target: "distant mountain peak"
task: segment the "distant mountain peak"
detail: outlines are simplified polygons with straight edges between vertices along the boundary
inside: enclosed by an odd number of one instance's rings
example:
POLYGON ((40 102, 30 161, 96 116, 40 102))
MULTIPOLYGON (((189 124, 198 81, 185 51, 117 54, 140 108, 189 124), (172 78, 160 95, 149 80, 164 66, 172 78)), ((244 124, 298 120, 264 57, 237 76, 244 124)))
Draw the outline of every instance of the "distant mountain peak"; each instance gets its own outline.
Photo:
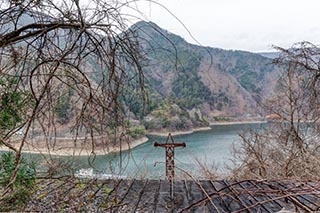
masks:
POLYGON ((185 39, 180 36, 173 33, 157 25, 156 23, 152 22, 143 21, 139 21, 131 26, 130 29, 131 30, 138 33, 141 38, 149 40, 152 39, 160 40, 161 39, 165 40, 170 43, 175 44, 183 42, 184 44, 189 45, 191 45, 185 41, 185 39))

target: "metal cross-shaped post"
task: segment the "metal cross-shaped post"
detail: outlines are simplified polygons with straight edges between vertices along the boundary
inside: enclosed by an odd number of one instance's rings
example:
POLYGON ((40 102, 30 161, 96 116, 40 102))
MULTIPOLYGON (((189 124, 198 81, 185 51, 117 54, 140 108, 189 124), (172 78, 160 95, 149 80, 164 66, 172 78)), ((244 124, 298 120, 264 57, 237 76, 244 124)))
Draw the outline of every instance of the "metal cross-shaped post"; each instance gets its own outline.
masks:
POLYGON ((174 148, 177 147, 186 147, 186 145, 184 142, 180 143, 174 143, 173 137, 172 136, 170 132, 166 140, 166 143, 162 144, 155 142, 154 146, 157 147, 162 147, 166 148, 166 176, 168 180, 172 183, 174 176, 174 166, 175 168, 174 161, 174 148), (167 141, 169 141, 169 139, 171 139, 171 143, 167 141))

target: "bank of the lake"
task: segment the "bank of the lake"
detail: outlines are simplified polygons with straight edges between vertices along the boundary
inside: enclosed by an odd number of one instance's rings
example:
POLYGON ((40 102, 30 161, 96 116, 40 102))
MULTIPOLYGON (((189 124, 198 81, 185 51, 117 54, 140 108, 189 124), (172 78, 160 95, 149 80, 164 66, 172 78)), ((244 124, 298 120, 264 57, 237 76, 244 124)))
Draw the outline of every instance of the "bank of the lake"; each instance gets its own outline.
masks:
POLYGON ((245 120, 243 121, 222 121, 210 122, 209 126, 205 127, 203 127, 193 128, 192 130, 182 131, 174 131, 172 132, 165 130, 153 131, 149 131, 148 130, 147 135, 158 136, 164 136, 162 137, 168 136, 168 133, 170 132, 173 136, 190 134, 201 131, 207 131, 212 129, 212 127, 222 125, 236 125, 243 124, 241 125, 260 124, 265 124, 268 122, 264 120, 245 120))
POLYGON ((210 126, 221 125, 236 125, 241 124, 245 125, 252 124, 265 124, 269 122, 265 120, 251 120, 253 121, 249 120, 251 121, 224 121, 212 122, 211 121, 210 126))
MULTIPOLYGON (((97 149, 92 150, 92 147, 69 147, 61 148, 53 150, 50 150, 46 147, 38 148, 40 147, 31 143, 26 142, 23 148, 22 152, 32 154, 39 154, 61 156, 89 156, 94 155, 106 155, 117 152, 131 150, 138 146, 150 141, 150 137, 154 136, 163 137, 167 137, 169 132, 170 131, 163 130, 161 131, 151 131, 147 132, 147 136, 141 137, 137 139, 122 143, 121 146, 116 146, 100 147, 97 149)), ((178 136, 192 134, 198 132, 209 131, 216 126, 226 126, 239 125, 264 124, 268 122, 264 121, 220 121, 218 122, 214 122, 210 123, 210 126, 206 127, 193 128, 192 130, 184 131, 175 131, 169 133, 174 136, 178 136)), ((11 150, 7 147, 3 145, 0 147, 0 151, 9 151, 11 150)), ((20 143, 11 144, 14 148, 19 149, 20 143)), ((60 139, 57 139, 58 143, 60 139)))
MULTIPOLYGON (((132 140, 128 142, 122 142, 121 145, 111 146, 111 145, 107 147, 100 147, 93 149, 91 148, 93 147, 64 147, 52 150, 45 147, 40 148, 31 142, 29 144, 28 139, 25 143, 22 150, 23 153, 36 154, 48 155, 61 156, 81 156, 102 155, 106 155, 117 152, 130 150, 142 144, 147 142, 149 139, 145 136, 132 140)), ((14 143, 10 144, 11 145, 18 150, 20 145, 19 141, 14 143)), ((10 149, 3 145, 1 146, 0 147, 0 151, 10 151, 10 149)), ((43 143, 47 143, 44 140, 43 143)))
POLYGON ((208 127, 204 127, 194 128, 192 130, 184 131, 172 131, 174 132, 166 131, 165 130, 154 132, 156 131, 151 131, 147 132, 147 135, 158 136, 162 136, 164 137, 169 135, 167 134, 171 133, 172 136, 182 135, 191 134, 195 132, 202 131, 206 131, 211 129, 211 128, 209 125, 208 127))

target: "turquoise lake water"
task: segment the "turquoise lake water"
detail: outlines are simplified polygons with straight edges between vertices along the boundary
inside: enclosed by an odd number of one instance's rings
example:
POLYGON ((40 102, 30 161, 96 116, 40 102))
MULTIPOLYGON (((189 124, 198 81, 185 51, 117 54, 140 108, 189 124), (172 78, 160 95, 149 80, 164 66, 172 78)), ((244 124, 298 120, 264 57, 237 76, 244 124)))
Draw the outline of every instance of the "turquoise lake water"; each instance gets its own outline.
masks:
MULTIPOLYGON (((213 165, 218 165, 221 169, 224 164, 231 165, 230 159, 232 158, 231 149, 233 144, 237 145, 240 139, 238 135, 240 132, 250 128, 259 128, 261 124, 235 124, 231 125, 213 125, 211 130, 201 131, 190 134, 174 136, 175 142, 186 142, 186 148, 175 148, 175 155, 176 175, 182 174, 186 171, 196 176, 200 176, 198 168, 199 168, 198 161, 210 168, 213 165)), ((129 178, 165 178, 165 148, 154 147, 154 142, 164 143, 167 137, 152 136, 148 136, 149 141, 131 150, 120 153, 101 156, 96 156, 95 159, 84 157, 66 157, 54 159, 57 161, 63 160, 69 162, 66 164, 76 169, 84 169, 93 167, 96 173, 102 173, 123 175, 129 178)), ((28 158, 39 163, 43 161, 39 155, 28 155, 28 158)))

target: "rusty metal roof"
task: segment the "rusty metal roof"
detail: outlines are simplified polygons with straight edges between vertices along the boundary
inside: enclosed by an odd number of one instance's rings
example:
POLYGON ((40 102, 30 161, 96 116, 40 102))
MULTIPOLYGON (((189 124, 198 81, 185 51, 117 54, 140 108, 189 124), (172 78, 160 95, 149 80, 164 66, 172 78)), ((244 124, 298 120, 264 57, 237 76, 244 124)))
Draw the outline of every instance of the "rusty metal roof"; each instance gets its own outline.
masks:
POLYGON ((170 182, 165 180, 111 180, 101 181, 93 180, 81 181, 73 179, 69 180, 44 180, 38 190, 33 196, 33 199, 27 204, 26 211, 57 211, 61 210, 68 211, 112 212, 276 212, 280 211, 303 212, 311 212, 320 211, 320 182, 294 181, 267 181, 247 180, 241 181, 219 180, 203 180, 199 181, 187 180, 174 181, 173 188, 173 197, 170 196, 170 182))

